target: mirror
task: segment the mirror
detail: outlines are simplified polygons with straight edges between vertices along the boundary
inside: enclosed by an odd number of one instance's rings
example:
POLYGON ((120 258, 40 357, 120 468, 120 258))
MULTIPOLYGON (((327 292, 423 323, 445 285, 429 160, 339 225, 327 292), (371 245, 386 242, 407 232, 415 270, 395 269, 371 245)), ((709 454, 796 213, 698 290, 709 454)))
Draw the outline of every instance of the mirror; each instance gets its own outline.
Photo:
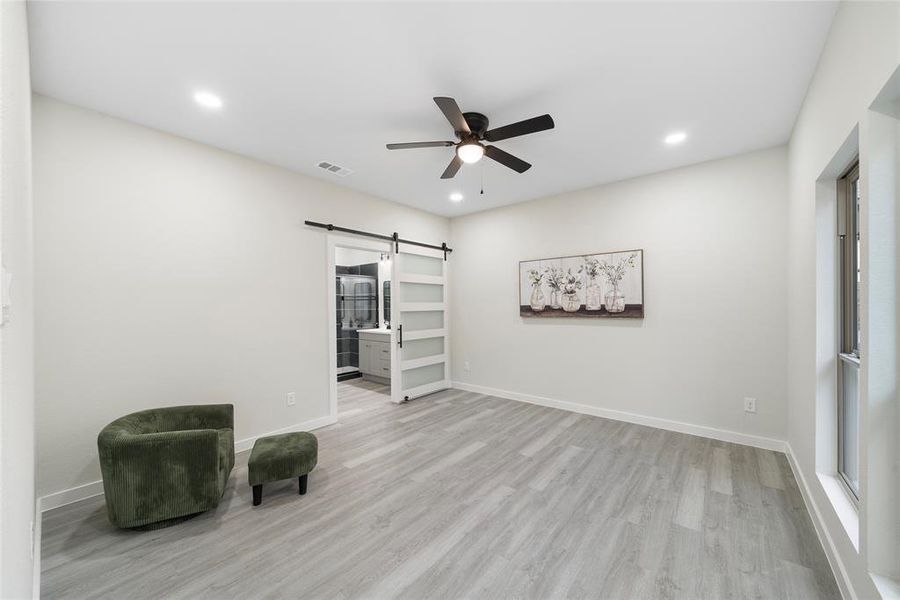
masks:
POLYGON ((390 304, 391 300, 390 287, 390 281, 383 281, 383 291, 384 313, 383 319, 385 328, 390 329, 390 321, 391 317, 390 304))

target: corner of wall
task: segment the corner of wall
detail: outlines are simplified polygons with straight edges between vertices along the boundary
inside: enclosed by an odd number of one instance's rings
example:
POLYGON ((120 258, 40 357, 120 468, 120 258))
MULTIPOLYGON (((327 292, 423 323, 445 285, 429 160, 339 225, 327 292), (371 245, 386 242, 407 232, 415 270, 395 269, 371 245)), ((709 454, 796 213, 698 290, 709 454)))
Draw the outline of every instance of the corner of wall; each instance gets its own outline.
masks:
POLYGON ((12 277, 8 296, 4 297, 3 321, 0 331, 0 367, 3 376, 0 385, 0 598, 30 598, 34 593, 36 515, 34 494, 35 466, 33 316, 32 198, 31 191, 31 98, 27 16, 25 1, 0 1, 0 77, 0 128, 2 135, 0 186, 0 206, 2 210, 1 253, 5 274, 12 277))

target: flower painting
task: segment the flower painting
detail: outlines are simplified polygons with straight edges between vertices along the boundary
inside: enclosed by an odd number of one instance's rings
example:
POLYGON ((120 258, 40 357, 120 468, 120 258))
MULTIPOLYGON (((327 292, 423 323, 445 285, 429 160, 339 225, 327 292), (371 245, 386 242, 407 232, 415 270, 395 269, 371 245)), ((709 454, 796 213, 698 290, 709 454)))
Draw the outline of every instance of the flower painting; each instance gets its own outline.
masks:
POLYGON ((643 250, 638 250, 521 261, 519 265, 519 296, 520 316, 527 317, 643 318, 643 250))

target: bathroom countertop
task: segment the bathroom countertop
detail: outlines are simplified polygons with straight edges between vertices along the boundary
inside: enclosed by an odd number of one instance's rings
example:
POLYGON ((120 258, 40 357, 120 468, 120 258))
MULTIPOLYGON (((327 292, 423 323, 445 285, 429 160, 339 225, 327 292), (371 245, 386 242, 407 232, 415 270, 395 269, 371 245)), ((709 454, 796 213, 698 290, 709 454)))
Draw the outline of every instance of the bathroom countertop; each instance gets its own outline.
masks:
POLYGON ((358 333, 379 334, 390 335, 391 331, 390 329, 380 328, 373 328, 371 329, 361 329, 357 330, 358 333))

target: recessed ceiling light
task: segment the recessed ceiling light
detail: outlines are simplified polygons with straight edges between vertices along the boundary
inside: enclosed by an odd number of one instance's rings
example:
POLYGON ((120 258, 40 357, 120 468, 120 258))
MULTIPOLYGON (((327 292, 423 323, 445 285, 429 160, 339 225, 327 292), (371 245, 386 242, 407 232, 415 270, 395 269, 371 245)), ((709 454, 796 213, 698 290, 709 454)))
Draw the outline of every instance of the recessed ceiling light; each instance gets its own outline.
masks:
POLYGON ((676 145, 681 143, 685 141, 687 137, 686 133, 680 131, 678 132, 673 132, 666 136, 664 140, 666 144, 671 145, 676 145))
POLYGON ((463 200, 463 195, 458 192, 454 192, 450 194, 449 199, 454 202, 459 202, 463 200))
POLYGON ((218 109, 223 106, 223 102, 220 97, 210 92, 204 91, 197 91, 193 96, 196 103, 205 108, 214 109, 218 109))

